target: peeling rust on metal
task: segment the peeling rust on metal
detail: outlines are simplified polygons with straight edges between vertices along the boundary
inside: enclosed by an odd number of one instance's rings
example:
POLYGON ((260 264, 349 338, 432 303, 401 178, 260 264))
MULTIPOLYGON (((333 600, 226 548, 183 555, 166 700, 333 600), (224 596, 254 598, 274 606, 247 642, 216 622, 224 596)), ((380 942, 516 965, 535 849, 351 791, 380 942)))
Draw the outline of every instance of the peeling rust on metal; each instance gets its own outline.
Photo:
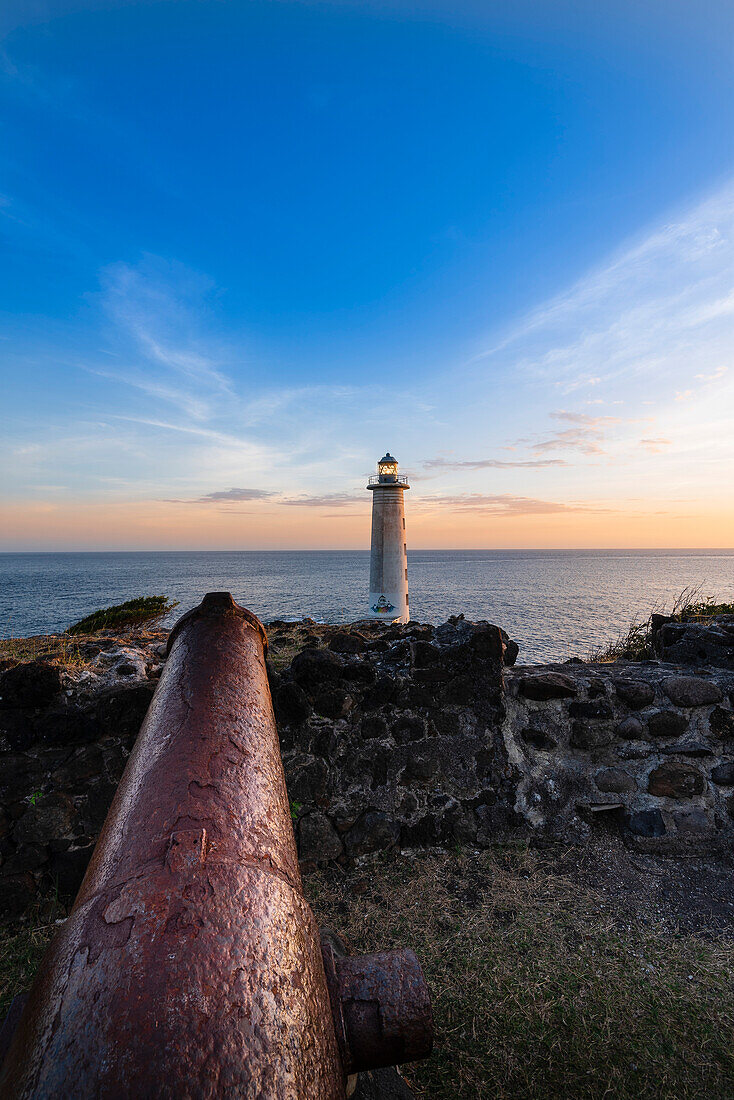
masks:
POLYGON ((0 1082, 2 1098, 17 1098, 218 1097, 333 1100, 344 1097, 348 1073, 423 1056, 430 1048, 430 1005, 418 964, 410 951, 336 960, 321 945, 314 917, 304 898, 265 664, 265 632, 256 617, 237 605, 229 593, 210 593, 170 634, 168 660, 68 920, 51 944, 12 1039, 0 1082))

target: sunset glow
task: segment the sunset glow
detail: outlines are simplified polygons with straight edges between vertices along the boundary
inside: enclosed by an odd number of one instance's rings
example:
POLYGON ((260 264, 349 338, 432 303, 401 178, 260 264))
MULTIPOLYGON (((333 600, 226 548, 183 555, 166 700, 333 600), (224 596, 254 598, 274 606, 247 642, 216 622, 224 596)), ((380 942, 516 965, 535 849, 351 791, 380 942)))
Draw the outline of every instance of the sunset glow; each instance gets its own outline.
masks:
POLYGON ((734 545, 734 180, 730 119, 716 105, 731 101, 732 67, 722 47, 732 23, 727 5, 707 5, 707 15, 653 4, 621 13, 615 4, 553 6, 531 24, 525 3, 506 16, 485 5, 431 5, 431 19, 397 1, 380 5, 344 4, 177 5, 177 37, 168 36, 163 4, 60 4, 55 15, 15 21, 8 32, 1 76, 10 151, 0 210, 5 235, 0 550, 367 548, 371 501, 364 487, 379 455, 391 449, 413 485, 406 509, 412 547, 722 547, 734 545), (136 52, 132 71, 117 46, 126 41, 136 52))

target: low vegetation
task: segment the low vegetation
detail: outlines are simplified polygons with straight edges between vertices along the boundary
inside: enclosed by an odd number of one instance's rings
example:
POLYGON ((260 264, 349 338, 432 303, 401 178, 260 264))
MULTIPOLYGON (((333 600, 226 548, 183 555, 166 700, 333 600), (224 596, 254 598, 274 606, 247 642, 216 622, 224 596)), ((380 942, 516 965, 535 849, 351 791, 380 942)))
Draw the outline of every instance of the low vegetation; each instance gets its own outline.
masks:
MULTIPOLYGON (((340 932, 356 952, 410 946, 419 957, 432 991, 436 1028, 436 1047, 430 1060, 404 1067, 403 1073, 418 1097, 434 1100, 504 1100, 535 1100, 539 1097, 704 1100, 734 1096, 734 987, 731 942, 717 933, 693 934, 665 925, 655 912, 632 916, 606 895, 580 882, 547 856, 515 844, 480 853, 424 854, 347 871, 336 868, 308 875, 304 885, 319 922, 340 932)), ((55 927, 53 907, 20 929, 0 929, 0 1016, 16 993, 28 988, 55 927)))
POLYGON ((346 936, 359 952, 409 945, 417 952, 432 990, 436 1027, 436 1048, 430 1060, 405 1067, 404 1074, 418 1096, 433 1100, 562 1097, 629 1100, 734 1096, 734 1050, 730 1041, 734 1019, 734 991, 731 944, 694 935, 672 934, 657 923, 619 917, 600 893, 548 868, 538 853, 520 848, 497 849, 477 855, 426 855, 359 872, 311 875, 307 888, 318 919, 346 936))
POLYGON ((68 628, 66 633, 70 635, 92 634, 104 630, 123 630, 144 625, 151 625, 158 622, 178 605, 178 601, 171 601, 165 596, 150 596, 133 599, 122 604, 98 610, 68 628))
POLYGON ((655 609, 648 618, 643 620, 636 617, 625 631, 614 641, 606 645, 593 649, 588 656, 589 661, 600 663, 608 663, 622 659, 634 661, 646 660, 654 656, 652 645, 652 620, 654 614, 664 614, 675 622, 704 622, 720 615, 734 615, 734 603, 717 602, 714 596, 701 597, 701 586, 685 588, 676 598, 669 613, 662 608, 655 609))
POLYGON ((13 638, 0 640, 0 668, 6 665, 41 660, 60 664, 67 668, 84 666, 87 662, 85 656, 81 653, 77 639, 73 641, 66 635, 42 635, 28 638, 13 638))

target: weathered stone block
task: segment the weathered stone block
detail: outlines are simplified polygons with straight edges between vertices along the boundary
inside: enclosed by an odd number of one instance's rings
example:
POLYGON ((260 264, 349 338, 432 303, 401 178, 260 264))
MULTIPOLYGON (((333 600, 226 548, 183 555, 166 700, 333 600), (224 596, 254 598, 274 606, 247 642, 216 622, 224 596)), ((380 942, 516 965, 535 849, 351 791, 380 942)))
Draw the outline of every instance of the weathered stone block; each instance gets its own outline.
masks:
POLYGON ((713 752, 709 745, 704 742, 688 738, 681 741, 677 741, 671 744, 660 747, 658 751, 662 754, 669 755, 684 755, 690 757, 703 757, 712 756, 713 752))
POLYGON ((388 735, 388 727, 385 718, 379 715, 370 714, 363 718, 360 725, 360 731, 362 739, 385 739, 388 735))
POLYGON ((371 852, 390 849, 398 843, 400 838, 400 825, 393 817, 381 811, 371 809, 361 814, 353 826, 345 835, 345 842, 348 853, 352 856, 360 856, 371 852))
POLYGON ((688 718, 674 711, 668 710, 657 710, 647 717, 648 733, 655 738, 674 737, 682 735, 688 729, 688 718))
POLYGON ((122 689, 115 689, 100 696, 96 708, 96 720, 101 734, 129 738, 131 743, 136 738, 146 714, 156 686, 150 683, 142 683, 122 689))
POLYGON ((285 772, 288 791, 291 801, 305 804, 314 802, 318 803, 325 797, 328 777, 328 766, 322 758, 309 757, 302 755, 298 755, 289 759, 285 765, 285 772))
POLYGON ((362 700, 362 706, 364 710, 373 710, 390 703, 394 700, 396 694, 397 686, 393 677, 386 675, 380 675, 372 686, 368 688, 362 700))
POLYGON ((704 810, 694 809, 683 812, 678 812, 673 815, 678 836, 684 838, 699 838, 711 834, 713 830, 713 822, 704 810))
POLYGON ((425 669, 436 664, 440 658, 440 650, 430 642, 419 640, 415 641, 411 641, 409 647, 411 666, 414 669, 425 669))
POLYGON ((524 676, 519 679, 519 693, 529 699, 540 701, 561 698, 570 698, 578 695, 578 688, 576 682, 569 677, 557 672, 549 672, 524 676))
POLYGON ((653 643, 656 653, 666 662, 699 666, 716 666, 730 669, 734 669, 734 635, 731 622, 723 616, 707 623, 664 623, 653 636, 653 643))
POLYGON ((595 778, 596 787, 601 791, 611 793, 623 793, 633 791, 637 789, 637 784, 634 778, 622 768, 611 767, 602 770, 596 773, 595 778))
POLYGON ((331 637, 329 644, 329 648, 334 652, 346 654, 354 654, 364 652, 366 645, 366 640, 364 636, 357 632, 338 632, 331 637))
POLYGON ((693 765, 681 762, 668 761, 659 766, 650 774, 648 782, 648 792, 658 797, 667 797, 677 799, 693 797, 702 793, 704 788, 704 778, 700 770, 693 765))
POLYGON ((614 684, 616 695, 628 706, 632 709, 637 710, 652 703, 655 696, 654 686, 645 681, 637 680, 615 679, 614 684))
POLYGON ((407 779, 424 782, 431 779, 438 773, 440 764, 440 751, 432 742, 427 745, 412 749, 407 761, 405 774, 407 779))
POLYGON ((719 785, 734 786, 734 761, 730 761, 721 764, 713 768, 711 772, 711 778, 713 782, 719 785))
POLYGON ((75 749, 72 756, 64 762, 61 767, 55 770, 52 775, 52 781, 56 789, 66 793, 80 793, 86 790, 91 782, 104 773, 104 754, 101 747, 97 743, 84 746, 75 749))
POLYGON ((592 750, 608 744, 614 740, 614 733, 609 725, 578 721, 573 721, 570 742, 572 747, 586 751, 592 750))
POLYGON ((420 740, 426 737, 426 723, 424 719, 419 716, 413 715, 403 715, 391 724, 391 732, 393 737, 397 743, 403 743, 420 740))
POLYGON ((681 676, 668 678, 663 686, 665 692, 675 705, 685 707, 692 707, 712 704, 721 702, 723 697, 718 685, 700 677, 681 676))
POLYGON ((541 729, 537 729, 529 727, 523 729, 520 735, 523 740, 535 748, 542 751, 550 751, 556 748, 558 744, 557 740, 541 729))
POLYGON ((35 723, 35 741, 50 744, 68 745, 93 741, 100 736, 99 726, 90 713, 77 706, 68 706, 46 714, 35 723))
POLYGON ((318 714, 333 719, 343 718, 352 708, 354 701, 350 694, 339 688, 334 688, 318 692, 314 698, 314 711, 318 714))
POLYGON ((734 738, 734 713, 720 706, 715 706, 712 711, 709 717, 710 727, 715 736, 722 739, 734 738))
POLYGON ((305 721, 310 713, 310 708, 308 698, 304 690, 295 682, 281 682, 274 694, 273 702, 276 715, 278 721, 285 724, 299 724, 305 721))
POLYGON ((377 678, 377 674, 372 664, 366 661, 354 660, 345 661, 342 673, 343 679, 348 682, 347 687, 351 690, 358 688, 365 688, 375 683, 377 678))
POLYGON ((74 807, 70 800, 61 794, 49 794, 41 797, 35 805, 31 805, 17 822, 13 831, 13 837, 17 844, 35 844, 44 845, 52 839, 68 835, 75 817, 74 807))
POLYGON ((36 739, 34 731, 34 724, 28 712, 20 710, 0 710, 0 736, 4 748, 9 747, 11 751, 21 753, 26 751, 32 747, 36 739))
POLYGON ((335 682, 341 678, 344 666, 343 659, 329 649, 306 649, 296 655, 291 665, 291 674, 298 684, 310 693, 327 683, 335 682))
POLYGON ((661 813, 658 809, 645 810, 629 812, 625 815, 625 825, 629 832, 639 837, 659 837, 664 835, 666 831, 664 820, 661 813))
POLYGON ((4 800, 12 798, 22 798, 37 788, 42 778, 42 770, 34 758, 18 753, 5 753, 0 756, 0 797, 4 800))
POLYGON ((19 707, 33 709, 41 709, 49 706, 62 691, 61 671, 58 665, 39 660, 15 666, 0 674, 0 708, 19 707))
POLYGON ((298 825, 299 843, 299 854, 301 859, 318 863, 338 858, 343 853, 343 843, 326 816, 321 813, 309 813, 301 818, 298 825))
POLYGON ((644 733, 644 726, 641 720, 634 716, 630 715, 619 723, 616 728, 616 732, 619 737, 627 739, 634 740, 641 738, 644 733))

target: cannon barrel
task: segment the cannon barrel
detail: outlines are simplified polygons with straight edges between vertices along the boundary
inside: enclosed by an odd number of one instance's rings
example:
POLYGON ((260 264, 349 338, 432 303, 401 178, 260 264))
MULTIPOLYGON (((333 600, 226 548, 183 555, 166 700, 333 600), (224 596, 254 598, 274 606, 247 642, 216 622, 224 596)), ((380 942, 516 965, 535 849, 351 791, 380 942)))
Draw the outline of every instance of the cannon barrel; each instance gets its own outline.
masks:
POLYGON ((236 604, 229 593, 209 593, 195 610, 183 616, 170 634, 168 659, 70 915, 48 949, 13 1037, 0 1080, 2 1097, 144 1098, 148 1097, 343 1098, 349 1073, 426 1056, 432 1044, 431 1003, 416 960, 410 951, 346 958, 327 935, 322 946, 314 917, 304 897, 265 663, 266 635, 257 617, 236 604))

